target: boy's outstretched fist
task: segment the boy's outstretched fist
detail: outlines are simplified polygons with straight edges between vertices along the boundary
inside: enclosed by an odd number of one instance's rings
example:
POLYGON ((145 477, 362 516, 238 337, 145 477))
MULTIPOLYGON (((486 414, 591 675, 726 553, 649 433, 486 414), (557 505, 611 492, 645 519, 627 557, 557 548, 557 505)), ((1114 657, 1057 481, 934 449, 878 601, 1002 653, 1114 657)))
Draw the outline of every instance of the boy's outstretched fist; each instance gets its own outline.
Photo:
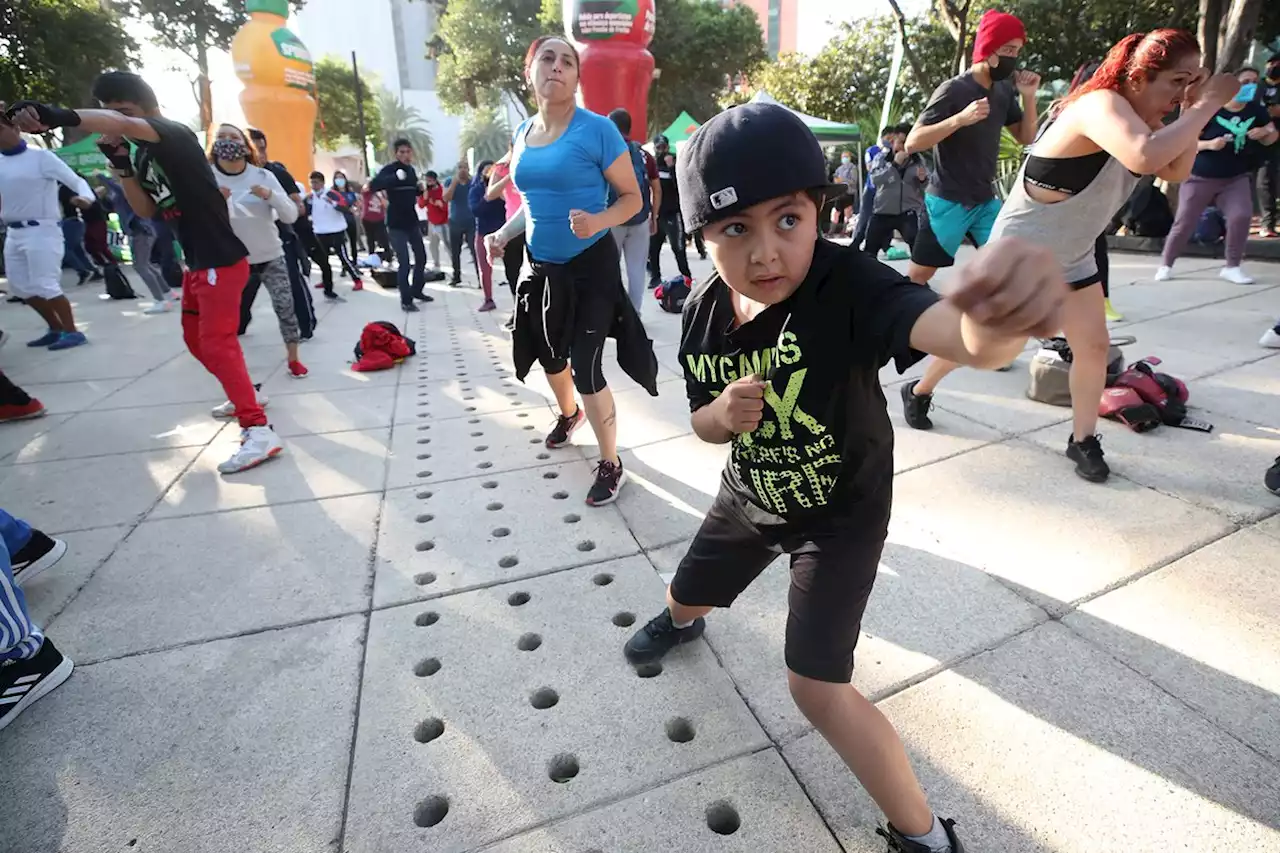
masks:
POLYGON ((737 380, 726 387, 712 405, 716 407, 716 423, 733 435, 749 433, 755 430, 762 418, 764 406, 764 390, 766 383, 759 376, 752 375, 737 380))
POLYGON ((994 332, 1011 337, 1022 336, 1050 337, 1061 329, 1061 307, 1070 290, 1063 277, 1061 267, 1050 250, 1016 238, 1000 238, 979 249, 975 257, 958 271, 957 280, 947 299, 974 322, 994 332))

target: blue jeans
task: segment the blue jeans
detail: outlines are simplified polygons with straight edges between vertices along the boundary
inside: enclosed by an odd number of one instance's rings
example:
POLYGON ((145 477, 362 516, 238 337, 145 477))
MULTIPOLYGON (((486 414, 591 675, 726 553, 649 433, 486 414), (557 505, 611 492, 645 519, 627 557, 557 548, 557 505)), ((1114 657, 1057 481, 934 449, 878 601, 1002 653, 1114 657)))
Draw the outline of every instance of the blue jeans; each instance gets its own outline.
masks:
POLYGON ((856 249, 862 249, 870 224, 874 209, 875 188, 864 186, 860 202, 855 233, 851 245, 856 249))
POLYGON ((66 218, 60 222, 65 244, 64 265, 82 274, 91 274, 97 269, 88 256, 84 246, 85 228, 84 222, 78 218, 66 218))
POLYGON ((0 509, 0 660, 32 658, 42 646, 44 637, 39 627, 32 623, 23 594, 14 579, 11 566, 11 555, 25 547, 32 535, 30 526, 0 509))
POLYGON ((421 231, 416 227, 408 229, 394 228, 387 229, 392 248, 398 261, 397 280, 402 305, 412 304, 414 295, 422 295, 425 282, 426 253, 421 231), (413 277, 411 288, 410 283, 409 263, 411 246, 413 277))

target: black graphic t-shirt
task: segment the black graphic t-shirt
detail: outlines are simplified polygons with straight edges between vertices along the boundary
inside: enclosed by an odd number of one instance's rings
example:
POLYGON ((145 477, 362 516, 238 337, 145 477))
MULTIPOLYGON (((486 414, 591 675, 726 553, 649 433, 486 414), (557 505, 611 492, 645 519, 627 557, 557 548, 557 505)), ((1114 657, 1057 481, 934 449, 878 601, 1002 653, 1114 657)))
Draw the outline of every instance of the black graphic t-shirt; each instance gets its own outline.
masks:
POLYGON ((1261 166, 1274 148, 1248 138, 1247 133, 1253 129, 1267 126, 1272 121, 1266 109, 1257 102, 1246 103, 1237 113, 1223 107, 1210 121, 1200 135, 1200 140, 1209 140, 1226 136, 1226 145, 1220 150, 1202 150, 1197 153, 1192 170, 1194 176, 1210 178, 1232 178, 1253 171, 1261 166))
POLYGON ((667 157, 656 158, 657 171, 660 183, 661 193, 659 215, 680 215, 680 199, 676 173, 675 156, 669 153, 671 164, 667 164, 667 157))
POLYGON ((137 139, 134 159, 135 171, 142 187, 157 203, 157 218, 164 218, 176 232, 188 269, 207 270, 230 266, 247 256, 248 252, 231 228, 227 204, 218 187, 210 165, 194 132, 184 125, 164 118, 146 118, 159 137, 156 143, 137 139))
POLYGON ((892 359, 901 373, 925 356, 910 347, 910 332, 921 314, 940 299, 932 289, 916 284, 863 253, 819 239, 808 276, 789 300, 769 307, 746 324, 737 327, 729 288, 717 273, 696 289, 685 304, 680 354, 691 411, 711 403, 727 385, 746 375, 772 376, 765 391, 764 417, 754 432, 735 436, 723 480, 725 488, 757 510, 748 516, 759 524, 783 524, 833 512, 860 515, 870 520, 887 517, 891 496, 893 433, 878 373, 892 359))

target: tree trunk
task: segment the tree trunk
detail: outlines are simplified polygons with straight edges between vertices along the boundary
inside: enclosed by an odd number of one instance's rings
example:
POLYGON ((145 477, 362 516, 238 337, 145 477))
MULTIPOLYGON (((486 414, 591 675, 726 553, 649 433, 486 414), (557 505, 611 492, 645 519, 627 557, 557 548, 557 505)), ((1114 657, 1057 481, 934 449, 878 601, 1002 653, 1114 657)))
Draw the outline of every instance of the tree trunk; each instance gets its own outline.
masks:
POLYGON ((1222 0, 1200 0, 1200 10, 1198 28, 1198 37, 1202 50, 1203 63, 1205 67, 1212 69, 1217 67, 1218 48, 1221 19, 1223 15, 1222 0))
POLYGON ((1217 67, 1220 71, 1233 71, 1243 63, 1250 49, 1261 16, 1262 0, 1233 0, 1223 22, 1224 37, 1219 51, 1217 67))
POLYGON ((917 84, 926 89, 932 89, 932 81, 926 77, 918 59, 911 47, 906 28, 906 18, 896 0, 889 0, 897 26, 902 43, 904 56, 907 60, 917 84))
POLYGON ((951 74, 961 74, 967 67, 966 56, 966 46, 968 34, 968 17, 972 0, 935 0, 934 10, 940 20, 956 42, 951 74))
POLYGON ((205 131, 206 139, 210 138, 213 123, 211 82, 209 76, 208 49, 208 36, 207 29, 198 21, 196 25, 196 61, 198 72, 197 82, 200 123, 201 129, 205 131))

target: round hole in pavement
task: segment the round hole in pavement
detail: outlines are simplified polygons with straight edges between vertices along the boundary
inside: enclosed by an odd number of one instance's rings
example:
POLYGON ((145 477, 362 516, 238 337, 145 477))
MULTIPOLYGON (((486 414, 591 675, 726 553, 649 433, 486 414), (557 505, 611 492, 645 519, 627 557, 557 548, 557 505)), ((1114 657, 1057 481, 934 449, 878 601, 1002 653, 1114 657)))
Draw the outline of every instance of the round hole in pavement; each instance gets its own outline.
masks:
POLYGON ((419 722, 415 727, 413 736, 415 740, 420 743, 428 743, 440 737, 445 732, 445 726, 442 720, 432 717, 419 722))
POLYGON ((417 455, 417 460, 425 460, 431 458, 431 453, 422 453, 417 455))
POLYGON ((430 438, 421 438, 417 440, 417 444, 424 445, 429 444, 431 440, 430 438))
POLYGON ((709 805, 706 810, 706 816, 707 826, 714 832, 720 835, 730 835, 736 832, 740 827, 740 818, 735 808, 726 800, 720 800, 709 805))
POLYGON ((547 471, 542 474, 543 479, 552 480, 558 478, 559 473, 555 471, 547 471))
POLYGON ((510 555, 508 555, 501 558, 498 563, 501 568, 510 568, 517 565, 519 561, 517 557, 510 555))
POLYGON ((540 647, 542 640, 541 636, 535 633, 526 633, 519 638, 517 642, 517 649, 524 651, 533 651, 540 647))
POLYGON ((418 499, 428 499, 433 496, 433 492, 429 491, 421 491, 415 494, 418 499))
POLYGON ((509 391, 505 393, 507 396, 514 397, 518 394, 514 391, 509 391))
POLYGON ((614 575, 607 573, 601 573, 594 576, 592 579, 593 584, 599 586, 606 586, 611 584, 614 580, 614 575))
POLYGON ((417 476, 421 478, 427 478, 432 476, 432 472, 428 470, 424 470, 417 472, 417 476))
POLYGON ((590 540, 582 540, 577 545, 577 550, 581 552, 588 552, 593 551, 596 547, 595 541, 590 540))
POLYGON ((536 455, 537 460, 546 460, 551 458, 550 454, 545 452, 541 452, 536 455))
POLYGON ((505 527, 499 527, 492 530, 492 535, 497 538, 503 538, 510 535, 510 529, 505 527))
POLYGON ((428 396, 426 391, 422 392, 419 392, 417 396, 421 397, 425 397, 428 396))
POLYGON ((476 411, 476 407, 472 406, 468 406, 470 407, 466 407, 465 411, 469 412, 473 412, 476 411))
POLYGON ((548 776, 554 782, 564 784, 576 777, 580 771, 579 762, 573 754, 563 753, 552 758, 548 765, 548 776))
POLYGON ((518 418, 527 418, 529 413, 525 412, 524 412, 516 414, 518 418))
POLYGON ((426 431, 430 430, 431 426, 429 425, 421 425, 417 428, 419 432, 420 431, 426 431))
POLYGON ((423 586, 429 585, 435 582, 437 578, 436 574, 431 572, 422 572, 424 573, 419 573, 414 576, 414 582, 416 585, 423 586))
POLYGON ((638 676, 645 679, 655 677, 661 674, 663 670, 662 662, 653 662, 636 666, 635 670, 638 676))
POLYGON ((498 485, 498 481, 486 481, 482 483, 482 487, 486 489, 496 489, 498 485))
POLYGON ((447 797, 437 795, 429 797, 416 805, 414 812, 414 824, 421 828, 429 828, 439 824, 447 816, 449 809, 449 802, 447 797))
POLYGON ((429 405, 429 401, 419 401, 417 405, 420 407, 425 407, 429 405))
POLYGON ((531 425, 525 425, 522 430, 528 431, 536 429, 535 425, 529 424, 531 425))
POLYGON ((629 627, 634 624, 636 618, 634 614, 625 610, 614 615, 611 620, 614 625, 618 627, 629 627))
POLYGON ((665 727, 666 734, 670 741, 677 743, 687 743, 693 740, 696 734, 693 724, 687 719, 683 717, 674 717, 666 722, 665 727))
POLYGON ((533 445, 544 444, 544 439, 538 437, 534 437, 529 440, 529 444, 533 445))
POLYGON ((488 445, 479 445, 474 448, 474 452, 482 452, 488 449, 488 445))
POLYGON ((569 498, 569 493, 562 491, 558 491, 552 494, 553 499, 558 500, 563 500, 569 498))
POLYGON ((479 418, 473 418, 468 420, 469 425, 470 424, 477 424, 481 422, 479 418))
POLYGON ((516 401, 512 400, 510 404, 512 406, 518 406, 522 404, 518 401, 516 401))
POLYGON ((465 395, 461 398, 465 401, 469 401, 475 399, 474 395, 465 395))
POLYGON ((504 505, 500 502, 494 502, 488 503, 485 508, 489 511, 497 511, 503 509, 504 505))
POLYGON ((417 551, 422 552, 430 551, 434 549, 435 545, 434 541, 430 540, 426 540, 417 543, 415 547, 417 551))
POLYGON ((435 624, 439 619, 439 613, 432 611, 428 611, 418 614, 415 618, 415 625, 419 627, 426 627, 435 624))
POLYGON ((475 431, 470 433, 470 437, 481 437, 484 435, 483 431, 475 431))
POLYGON ((428 677, 438 672, 441 668, 441 662, 436 658, 426 658, 415 665, 414 672, 417 677, 428 677))
POLYGON ((521 591, 510 594, 507 599, 509 606, 521 606, 529 602, 532 597, 526 592, 521 591))
POLYGON ((530 696, 530 703, 535 709, 542 710, 548 709, 555 706, 559 700, 559 696, 556 691, 548 687, 543 687, 535 690, 530 696))
POLYGON ((420 418, 424 418, 429 416, 429 413, 425 412, 419 412, 417 416, 420 418))
POLYGON ((562 518, 565 523, 578 523, 581 519, 580 515, 573 513, 569 513, 562 518))
POLYGON ((417 523, 426 523, 432 521, 435 517, 431 514, 420 514, 415 519, 417 523))

